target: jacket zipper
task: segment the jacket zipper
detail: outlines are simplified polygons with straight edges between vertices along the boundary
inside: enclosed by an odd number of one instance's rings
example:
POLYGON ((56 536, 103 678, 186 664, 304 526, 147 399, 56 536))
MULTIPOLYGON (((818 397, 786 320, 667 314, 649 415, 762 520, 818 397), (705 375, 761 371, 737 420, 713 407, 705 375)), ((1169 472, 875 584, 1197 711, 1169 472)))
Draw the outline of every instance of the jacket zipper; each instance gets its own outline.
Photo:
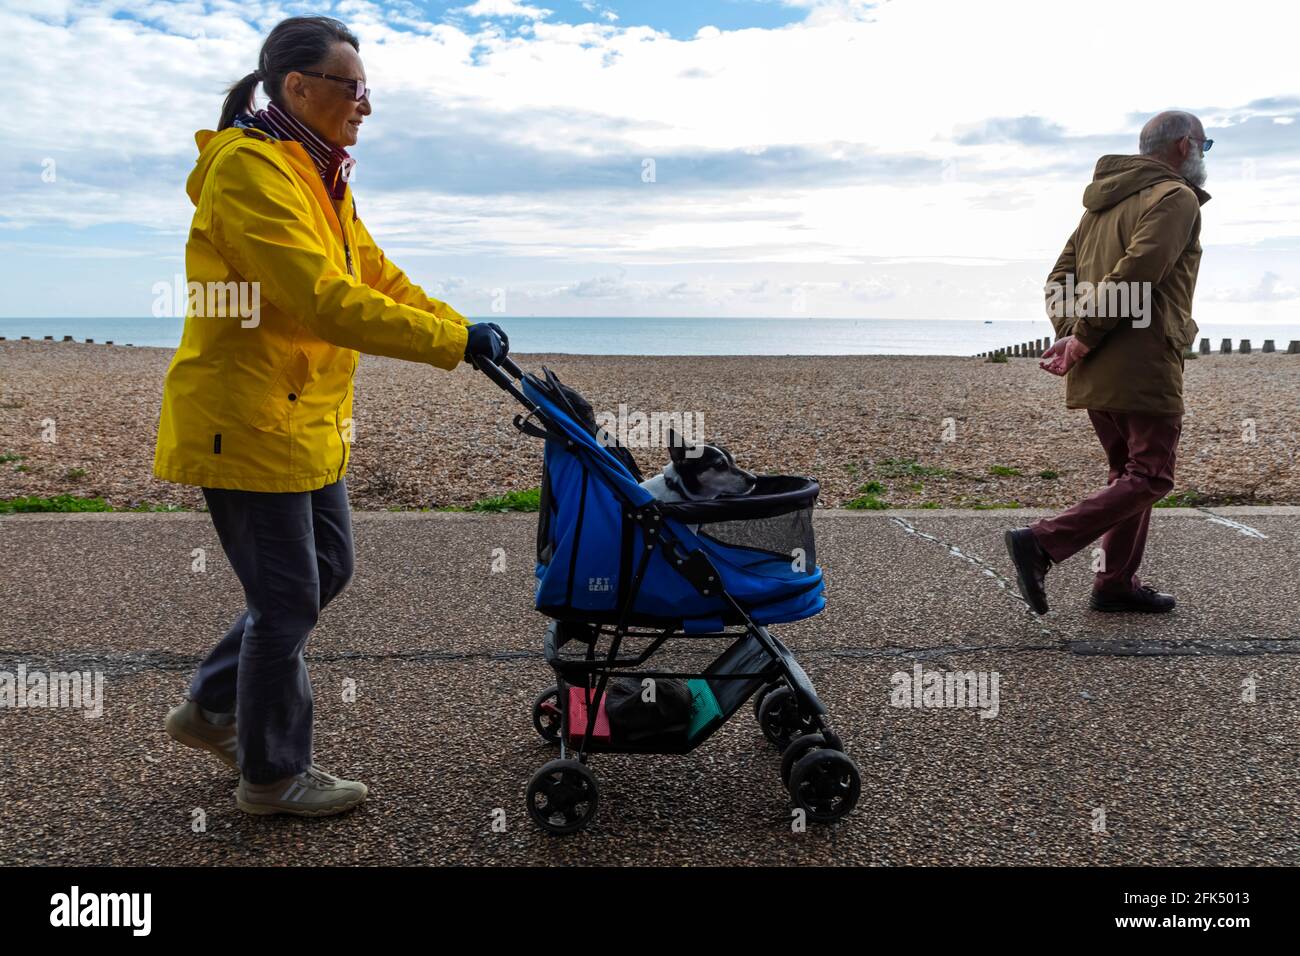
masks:
MULTIPOLYGON (((336 481, 342 478, 348 459, 348 444, 344 438, 339 417, 342 405, 347 396, 345 390, 345 394, 336 410, 336 430, 339 436, 342 452, 342 456, 336 481)), ((345 234, 343 241, 347 271, 349 275, 355 278, 350 247, 345 234)), ((350 390, 357 366, 357 357, 355 355, 348 387, 350 390)))
POLYGON ((336 409, 335 417, 336 421, 336 430, 339 435, 342 451, 342 456, 338 476, 341 478, 348 459, 348 443, 344 439, 339 417, 342 406, 347 398, 347 392, 352 386, 359 360, 359 356, 354 354, 353 364, 350 372, 348 385, 344 395, 336 409))
MULTIPOLYGON (((356 278, 352 260, 351 250, 341 218, 332 204, 326 202, 326 208, 333 213, 340 230, 340 234, 344 248, 346 268, 349 276, 356 278)), ((336 481, 342 478, 344 469, 348 459, 348 448, 343 436, 339 415, 343 403, 347 397, 345 392, 344 398, 336 408, 335 418, 336 422, 336 431, 339 436, 342 449, 342 456, 337 474, 336 481)), ((349 381, 350 389, 358 363, 358 359, 355 355, 349 381)), ((357 216, 354 199, 353 204, 353 220, 356 221, 357 216)), ((315 176, 315 182, 320 183, 320 176, 315 176)))

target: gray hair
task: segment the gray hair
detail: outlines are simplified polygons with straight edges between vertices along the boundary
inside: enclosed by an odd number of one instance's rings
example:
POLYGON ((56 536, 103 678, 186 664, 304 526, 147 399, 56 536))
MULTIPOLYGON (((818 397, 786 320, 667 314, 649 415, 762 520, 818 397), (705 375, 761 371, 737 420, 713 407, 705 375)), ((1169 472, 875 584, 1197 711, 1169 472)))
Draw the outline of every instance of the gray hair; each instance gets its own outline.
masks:
POLYGON ((1167 111, 1156 116, 1146 124, 1140 134, 1139 149, 1142 155, 1158 155, 1164 153, 1170 144, 1186 136, 1195 134, 1198 120, 1193 114, 1181 111, 1167 111))

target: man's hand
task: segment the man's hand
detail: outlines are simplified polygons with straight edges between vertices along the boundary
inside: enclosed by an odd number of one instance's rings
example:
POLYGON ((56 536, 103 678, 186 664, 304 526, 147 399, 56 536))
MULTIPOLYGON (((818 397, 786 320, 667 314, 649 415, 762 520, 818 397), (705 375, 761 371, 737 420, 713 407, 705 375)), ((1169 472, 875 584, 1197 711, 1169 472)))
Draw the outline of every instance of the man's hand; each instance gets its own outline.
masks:
POLYGON ((1057 340, 1043 355, 1044 361, 1040 361, 1040 368, 1055 375, 1063 376, 1090 352, 1089 347, 1072 335, 1067 335, 1057 340))

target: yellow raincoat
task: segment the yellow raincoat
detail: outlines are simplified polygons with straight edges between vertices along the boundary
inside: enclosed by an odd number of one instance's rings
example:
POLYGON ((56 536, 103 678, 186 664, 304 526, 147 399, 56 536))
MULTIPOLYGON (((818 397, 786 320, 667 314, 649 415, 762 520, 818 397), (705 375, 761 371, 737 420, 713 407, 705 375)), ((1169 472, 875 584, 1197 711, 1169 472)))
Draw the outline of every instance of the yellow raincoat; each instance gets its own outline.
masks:
POLYGON ((187 484, 254 491, 293 492, 316 490, 345 474, 352 432, 352 381, 360 352, 422 362, 451 370, 462 360, 467 338, 466 319, 444 303, 428 297, 385 257, 357 216, 350 187, 335 206, 307 152, 295 141, 278 141, 255 128, 196 133, 200 155, 186 189, 196 208, 186 248, 188 307, 181 343, 166 374, 154 466, 157 478, 187 484))

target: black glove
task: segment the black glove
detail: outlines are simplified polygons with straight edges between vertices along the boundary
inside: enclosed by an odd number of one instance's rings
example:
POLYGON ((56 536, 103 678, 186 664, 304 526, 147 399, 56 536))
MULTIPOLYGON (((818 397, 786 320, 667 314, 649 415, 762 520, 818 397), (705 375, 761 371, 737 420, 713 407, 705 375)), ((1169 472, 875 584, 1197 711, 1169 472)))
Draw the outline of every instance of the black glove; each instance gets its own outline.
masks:
POLYGON ((509 340, 507 335, 505 332, 497 323, 492 322, 486 324, 497 333, 502 343, 504 352, 508 354, 509 350, 509 340))
POLYGON ((473 357, 480 356, 488 358, 495 364, 500 364, 501 360, 508 354, 509 346, 508 338, 503 330, 495 323, 475 323, 468 326, 468 336, 464 359, 465 362, 472 364, 473 357))

